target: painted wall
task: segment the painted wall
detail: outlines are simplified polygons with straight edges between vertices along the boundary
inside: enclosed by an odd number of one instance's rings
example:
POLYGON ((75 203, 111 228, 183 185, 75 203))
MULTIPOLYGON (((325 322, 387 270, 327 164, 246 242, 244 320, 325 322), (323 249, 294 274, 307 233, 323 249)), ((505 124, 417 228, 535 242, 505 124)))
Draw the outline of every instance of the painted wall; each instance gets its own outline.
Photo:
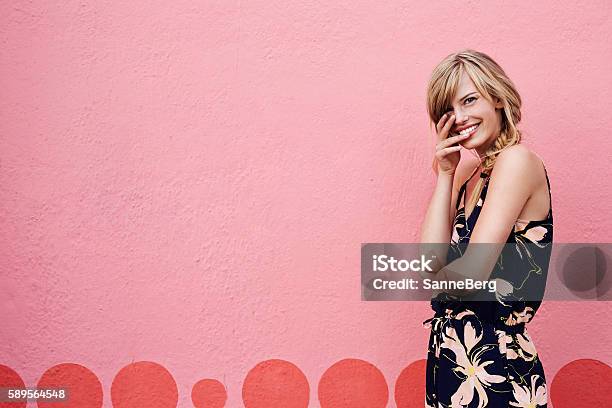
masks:
MULTIPOLYGON (((272 406, 265 391, 276 387, 299 406, 345 406, 333 400, 345 394, 374 406, 400 406, 422 406, 420 382, 429 332, 420 323, 433 314, 426 303, 360 301, 359 256, 361 242, 415 242, 435 180, 430 168, 433 149, 425 108, 425 85, 432 69, 445 55, 468 46, 494 56, 514 81, 523 97, 525 142, 544 159, 551 179, 556 242, 609 242, 612 237, 612 190, 609 185, 612 118, 610 114, 612 9, 609 2, 481 2, 229 1, 8 1, 0 2, 0 316, 0 370, 4 383, 21 380, 30 387, 64 378, 83 386, 82 404, 130 407, 145 403, 148 381, 160 390, 154 406, 215 406, 248 407, 272 406)), ((610 376, 610 303, 545 302, 529 328, 551 383, 558 377, 557 407, 577 390, 585 391, 579 402, 592 404, 593 395, 612 395, 603 383, 589 380, 594 371, 610 376)))

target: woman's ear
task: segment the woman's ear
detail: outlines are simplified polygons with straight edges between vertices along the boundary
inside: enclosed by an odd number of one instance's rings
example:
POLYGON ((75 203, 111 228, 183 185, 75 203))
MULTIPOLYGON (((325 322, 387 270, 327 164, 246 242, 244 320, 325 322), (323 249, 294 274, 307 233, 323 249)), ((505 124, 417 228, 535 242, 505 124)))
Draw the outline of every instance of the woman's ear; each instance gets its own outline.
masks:
POLYGON ((503 103, 499 98, 495 98, 495 107, 496 109, 500 109, 504 107, 503 103))

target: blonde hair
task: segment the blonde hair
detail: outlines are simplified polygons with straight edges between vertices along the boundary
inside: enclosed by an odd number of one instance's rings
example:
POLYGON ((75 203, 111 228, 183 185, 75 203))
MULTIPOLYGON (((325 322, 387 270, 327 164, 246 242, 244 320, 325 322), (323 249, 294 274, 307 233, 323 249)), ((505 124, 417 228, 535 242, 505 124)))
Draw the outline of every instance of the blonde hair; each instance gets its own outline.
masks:
MULTIPOLYGON (((500 134, 490 148, 480 160, 483 167, 482 171, 490 175, 498 154, 507 147, 521 143, 521 131, 516 127, 521 119, 521 98, 515 86, 502 69, 493 59, 484 53, 469 49, 466 49, 449 55, 437 65, 433 71, 427 87, 427 110, 433 125, 437 124, 444 114, 452 109, 452 100, 456 95, 459 82, 463 73, 467 73, 481 95, 493 102, 496 98, 502 102, 501 129, 500 134)), ((475 203, 479 196, 484 179, 480 177, 469 201, 469 207, 474 209, 475 203)), ((434 159, 433 170, 437 172, 436 160, 434 159)))

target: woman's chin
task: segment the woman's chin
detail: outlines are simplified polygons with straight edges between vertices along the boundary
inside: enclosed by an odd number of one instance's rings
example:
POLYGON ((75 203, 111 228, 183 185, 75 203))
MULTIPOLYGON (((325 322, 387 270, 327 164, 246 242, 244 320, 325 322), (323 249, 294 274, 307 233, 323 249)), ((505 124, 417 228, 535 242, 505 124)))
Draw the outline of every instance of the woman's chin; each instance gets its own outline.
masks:
POLYGON ((460 143, 461 146, 466 149, 470 149, 473 148, 472 143, 470 140, 466 140, 466 141, 460 143))
POLYGON ((460 143, 462 147, 463 147, 466 149, 473 149, 479 146, 480 144, 477 140, 470 138, 468 138, 468 139, 460 143))

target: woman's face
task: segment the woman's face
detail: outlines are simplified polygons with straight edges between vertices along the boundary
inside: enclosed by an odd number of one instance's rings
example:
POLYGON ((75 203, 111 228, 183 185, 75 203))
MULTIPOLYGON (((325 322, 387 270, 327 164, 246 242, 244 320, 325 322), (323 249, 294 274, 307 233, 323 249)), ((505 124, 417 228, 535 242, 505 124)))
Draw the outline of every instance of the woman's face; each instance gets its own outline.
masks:
POLYGON ((455 121, 451 128, 451 136, 458 134, 462 130, 477 126, 477 127, 470 131, 470 136, 459 143, 466 149, 475 149, 481 157, 498 137, 501 130, 501 108, 503 108, 501 101, 497 100, 495 104, 480 94, 469 76, 464 73, 461 78, 455 99, 452 106, 455 116, 455 121))

